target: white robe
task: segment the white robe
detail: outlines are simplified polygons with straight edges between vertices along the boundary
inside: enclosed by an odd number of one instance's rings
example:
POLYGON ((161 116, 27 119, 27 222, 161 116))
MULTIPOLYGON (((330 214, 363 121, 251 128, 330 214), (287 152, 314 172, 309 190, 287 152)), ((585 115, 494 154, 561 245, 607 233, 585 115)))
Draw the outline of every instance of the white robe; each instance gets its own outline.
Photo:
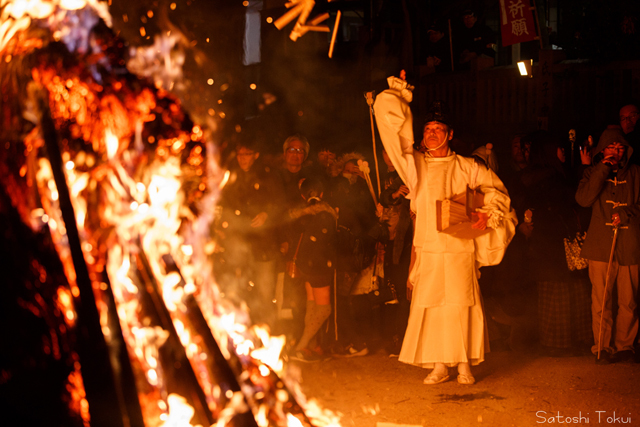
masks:
POLYGON ((483 361, 489 343, 485 344, 486 330, 478 281, 478 268, 483 265, 494 265, 500 262, 508 243, 515 233, 516 220, 506 189, 495 173, 473 160, 450 152, 446 157, 436 158, 413 150, 412 118, 408 103, 411 99, 411 92, 403 80, 389 78, 390 89, 378 95, 374 107, 379 131, 386 150, 396 169, 410 191, 411 206, 416 215, 414 242, 416 261, 409 277, 414 287, 408 325, 400 354, 399 361, 431 369, 437 361, 452 367, 464 361, 474 365, 483 361), (473 240, 460 239, 436 230, 436 200, 442 200, 464 192, 468 185, 483 192, 485 205, 479 210, 489 215, 488 226, 492 228, 491 232, 473 240))

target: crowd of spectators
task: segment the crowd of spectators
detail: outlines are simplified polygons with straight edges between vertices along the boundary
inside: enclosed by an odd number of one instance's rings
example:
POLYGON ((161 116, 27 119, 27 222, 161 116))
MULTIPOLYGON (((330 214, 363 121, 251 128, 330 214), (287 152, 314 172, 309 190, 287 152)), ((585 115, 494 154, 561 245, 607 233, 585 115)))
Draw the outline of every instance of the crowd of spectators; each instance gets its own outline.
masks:
POLYGON ((608 363, 630 359, 637 351, 638 314, 637 309, 638 287, 636 254, 639 193, 634 184, 638 157, 634 152, 638 145, 634 129, 640 111, 635 104, 626 104, 619 111, 619 123, 609 125, 597 139, 590 136, 582 141, 576 140, 576 129, 569 129, 567 139, 542 131, 513 136, 508 154, 501 162, 500 176, 509 191, 512 203, 519 217, 518 232, 507 251, 502 263, 483 277, 483 293, 487 302, 486 307, 497 337, 513 348, 530 348, 534 342, 544 354, 555 356, 596 353, 596 363, 608 363), (584 242, 580 254, 584 262, 574 270, 567 257, 567 244, 577 237, 584 242), (614 226, 618 231, 625 242, 613 239, 614 226))
POLYGON ((254 321, 269 325, 273 332, 288 335, 292 358, 306 361, 319 360, 329 351, 347 356, 368 354, 369 347, 386 345, 389 351, 397 353, 402 340, 408 309, 406 285, 411 251, 412 228, 405 188, 389 162, 380 195, 373 183, 371 172, 363 154, 352 152, 339 155, 328 149, 319 149, 313 161, 309 157, 311 146, 303 135, 293 135, 284 142, 281 156, 261 157, 262 147, 250 140, 241 140, 235 148, 228 181, 221 192, 213 234, 216 243, 215 266, 223 292, 239 304, 245 301, 254 321), (332 324, 330 328, 320 329, 325 324, 332 324))
MULTIPOLYGON (((329 355, 352 357, 383 349, 397 356, 406 330, 411 294, 407 284, 410 269, 415 218, 406 197, 409 191, 383 149, 380 154, 380 190, 375 183, 375 169, 360 152, 338 153, 321 147, 314 152, 304 135, 293 135, 284 141, 281 156, 261 156, 262 147, 247 139, 237 143, 229 180, 222 190, 213 235, 216 242, 216 273, 223 291, 238 302, 245 301, 255 322, 268 324, 273 333, 287 335, 289 357, 306 362, 321 360, 329 355)), ((583 239, 585 231, 594 240, 594 227, 605 227, 602 210, 619 208, 620 204, 595 208, 599 196, 590 180, 596 171, 617 185, 617 168, 608 164, 600 167, 612 142, 622 142, 624 154, 617 165, 637 164, 639 156, 631 156, 638 143, 634 128, 640 114, 637 106, 629 103, 620 109, 620 122, 606 129, 596 145, 592 137, 577 142, 575 129, 569 130, 567 139, 543 131, 514 135, 502 152, 489 145, 477 147, 472 155, 496 173, 504 183, 518 217, 518 230, 500 265, 483 268, 480 280, 491 342, 495 349, 535 349, 549 355, 576 355, 603 350, 611 362, 614 354, 636 351, 628 338, 637 332, 637 269, 620 277, 630 277, 631 290, 626 293, 617 288, 616 309, 611 308, 611 294, 604 308, 604 342, 597 346, 603 312, 602 286, 597 287, 589 273, 594 267, 569 270, 565 245, 576 238, 583 239), (626 322, 626 342, 615 345, 624 332, 611 330, 626 322), (624 317, 613 322, 614 313, 624 317)), ((624 225, 637 222, 637 205, 623 215, 624 225)), ((597 242, 605 253, 604 265, 606 270, 611 241, 597 242)), ((616 269, 630 263, 620 252, 616 259, 616 269)), ((587 249, 595 244, 586 239, 587 249)))

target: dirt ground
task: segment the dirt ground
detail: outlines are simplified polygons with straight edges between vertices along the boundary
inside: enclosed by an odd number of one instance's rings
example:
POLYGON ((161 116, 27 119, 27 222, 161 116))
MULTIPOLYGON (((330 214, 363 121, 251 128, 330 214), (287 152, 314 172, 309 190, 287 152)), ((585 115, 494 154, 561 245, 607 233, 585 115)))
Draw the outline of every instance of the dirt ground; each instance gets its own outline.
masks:
POLYGON ((465 386, 458 384, 452 368, 450 381, 434 386, 423 385, 422 380, 428 374, 428 370, 404 364, 382 352, 361 357, 331 360, 310 364, 299 364, 302 371, 302 387, 307 396, 318 399, 323 406, 342 414, 342 426, 371 427, 387 427, 386 423, 414 426, 436 426, 441 427, 464 426, 511 426, 522 427, 544 425, 623 425, 640 426, 640 365, 629 362, 600 366, 595 364, 592 356, 564 357, 548 357, 509 350, 488 353, 484 362, 473 370, 477 381, 475 385, 465 386))

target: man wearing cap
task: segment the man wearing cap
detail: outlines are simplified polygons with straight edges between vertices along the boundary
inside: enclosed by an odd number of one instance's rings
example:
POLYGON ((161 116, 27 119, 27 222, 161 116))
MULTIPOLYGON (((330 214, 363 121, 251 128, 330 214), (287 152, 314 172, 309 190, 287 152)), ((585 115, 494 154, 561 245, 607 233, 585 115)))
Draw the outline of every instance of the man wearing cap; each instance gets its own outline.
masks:
POLYGON ((586 238, 580 255, 589 261, 589 274, 592 285, 592 325, 595 343, 592 348, 597 364, 608 364, 615 360, 627 360, 634 356, 634 342, 639 326, 636 298, 638 290, 638 265, 640 261, 640 167, 630 163, 633 151, 621 130, 613 128, 604 131, 594 151, 592 166, 586 169, 577 189, 576 200, 582 207, 592 207, 592 215, 586 238), (614 302, 618 306, 614 330, 612 306, 614 302), (617 288, 617 301, 612 301, 613 287, 617 288))
POLYGON ((386 151, 409 191, 408 197, 411 201, 411 210, 416 214, 414 238, 415 261, 410 274, 410 284, 413 288, 409 321, 399 358, 403 362, 433 369, 424 380, 424 384, 437 384, 449 380, 448 368, 458 366, 458 383, 472 385, 475 381, 469 366, 481 363, 488 346, 481 298, 477 280, 480 266, 497 264, 501 260, 507 245, 515 233, 516 220, 506 189, 495 173, 473 159, 457 155, 448 147, 454 133, 442 102, 435 102, 425 121, 422 141, 414 147, 412 116, 408 103, 412 100, 412 87, 403 79, 390 77, 388 81, 390 88, 379 95, 374 105, 379 132, 386 151), (436 202, 466 192, 467 185, 484 193, 484 205, 475 212, 472 227, 480 230, 490 228, 490 232, 474 239, 464 239, 437 231, 436 202))

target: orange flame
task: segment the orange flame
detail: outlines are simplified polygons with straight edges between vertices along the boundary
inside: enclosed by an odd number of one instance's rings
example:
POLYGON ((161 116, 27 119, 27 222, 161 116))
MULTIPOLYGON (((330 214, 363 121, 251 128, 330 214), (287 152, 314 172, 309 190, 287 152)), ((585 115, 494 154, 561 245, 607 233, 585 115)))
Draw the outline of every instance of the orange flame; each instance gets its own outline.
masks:
MULTIPOLYGON (((150 426, 190 425, 194 411, 185 398, 172 393, 167 389, 165 368, 160 361, 159 349, 170 338, 169 326, 175 330, 204 393, 210 410, 218 417, 216 425, 223 426, 236 414, 247 410, 244 400, 259 403, 253 410, 259 426, 267 426, 275 416, 280 416, 279 425, 300 426, 302 421, 282 409, 291 398, 288 391, 267 383, 273 372, 284 374, 284 364, 280 357, 285 338, 270 336, 267 329, 251 325, 247 315, 221 299, 207 260, 208 229, 217 192, 230 176, 213 163, 213 144, 209 143, 205 153, 202 127, 195 126, 187 132, 171 126, 170 135, 154 135, 143 141, 144 123, 158 120, 169 126, 184 115, 176 101, 161 109, 156 102, 158 94, 149 88, 129 93, 120 82, 103 86, 94 81, 87 82, 52 67, 39 67, 32 70, 32 81, 46 88, 52 117, 57 127, 67 130, 69 139, 89 141, 85 148, 63 146, 65 171, 82 243, 83 252, 92 277, 102 326, 106 337, 110 337, 106 299, 101 293, 109 287, 101 273, 108 277, 125 343, 131 357, 137 384, 143 384, 138 391, 145 421, 150 426), (238 357, 249 372, 241 380, 277 395, 277 408, 271 408, 260 402, 266 391, 225 392, 224 397, 209 368, 201 337, 185 315, 187 298, 194 298, 225 358, 238 357), (153 326, 141 313, 140 295, 146 286, 135 260, 142 253, 148 263, 148 281, 157 284, 172 325, 153 326), (179 272, 166 270, 165 257, 174 261, 179 272), (195 190, 187 192, 185 183, 190 179, 196 182, 195 190), (190 206, 202 201, 202 211, 198 216, 190 206), (151 156, 143 150, 153 145, 155 152, 151 156), (224 408, 220 403, 223 396, 228 402, 224 408)), ((70 295, 78 296, 78 291, 58 201, 58 194, 48 160, 42 158, 33 166, 44 213, 37 216, 48 223, 72 290, 58 289, 58 303, 70 326, 76 318, 70 295)), ((59 18, 55 11, 74 11, 89 5, 103 17, 105 4, 96 0, 19 0, 12 3, 1 0, 3 7, 0 18, 0 51, 4 51, 17 33, 30 25, 31 21, 49 17, 47 25, 59 18)), ((316 426, 339 426, 339 418, 329 411, 320 409, 315 401, 306 401, 298 386, 291 385, 291 391, 316 426)), ((80 413, 89 415, 78 362, 75 373, 69 376, 69 386, 80 413)), ((63 38, 69 29, 59 28, 54 37, 63 38)))

